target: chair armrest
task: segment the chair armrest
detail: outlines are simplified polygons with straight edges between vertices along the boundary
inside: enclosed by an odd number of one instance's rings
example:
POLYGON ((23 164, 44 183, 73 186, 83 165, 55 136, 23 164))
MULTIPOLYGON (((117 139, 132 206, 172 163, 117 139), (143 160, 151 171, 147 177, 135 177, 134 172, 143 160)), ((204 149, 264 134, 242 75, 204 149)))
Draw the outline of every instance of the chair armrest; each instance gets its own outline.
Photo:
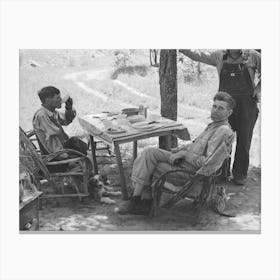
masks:
POLYGON ((55 165, 59 165, 71 163, 81 161, 81 163, 83 167, 82 168, 88 172, 91 172, 93 168, 92 165, 92 163, 89 158, 85 155, 75 150, 69 149, 65 149, 45 156, 43 158, 44 163, 48 166, 55 165), (51 161, 53 160, 60 156, 61 154, 65 154, 65 153, 69 155, 69 154, 73 154, 79 156, 75 158, 71 158, 63 160, 59 160, 51 161))
POLYGON ((45 156, 44 158, 45 162, 49 162, 49 161, 53 160, 63 154, 67 154, 68 155, 72 154, 80 157, 81 158, 87 158, 87 156, 83 154, 82 153, 75 150, 69 149, 66 149, 56 152, 50 154, 45 156))
POLYGON ((45 163, 47 166, 54 165, 59 165, 71 163, 77 162, 85 158, 79 157, 77 158, 70 159, 55 161, 49 161, 45 163))
POLYGON ((25 132, 28 138, 33 137, 31 136, 35 136, 35 131, 34 130, 30 130, 25 132))
MULTIPOLYGON (((152 187, 153 191, 152 190, 154 201, 154 205, 153 207, 154 209, 159 206, 161 196, 164 186, 165 183, 169 174, 181 172, 182 173, 190 174, 190 178, 186 180, 186 182, 178 192, 165 203, 162 207, 166 208, 170 208, 173 205, 180 199, 183 197, 187 196, 187 194, 194 183, 202 179, 204 176, 194 173, 196 172, 191 172, 184 169, 174 169, 176 170, 172 170, 165 173, 157 179, 154 183, 152 187)), ((151 213, 153 212, 152 210, 151 213)))
POLYGON ((166 180, 168 176, 169 175, 173 173, 177 173, 179 172, 187 174, 190 174, 191 176, 191 177, 196 175, 196 173, 191 171, 189 171, 185 169, 173 169, 175 170, 168 171, 160 176, 157 180, 157 181, 162 180, 166 180))

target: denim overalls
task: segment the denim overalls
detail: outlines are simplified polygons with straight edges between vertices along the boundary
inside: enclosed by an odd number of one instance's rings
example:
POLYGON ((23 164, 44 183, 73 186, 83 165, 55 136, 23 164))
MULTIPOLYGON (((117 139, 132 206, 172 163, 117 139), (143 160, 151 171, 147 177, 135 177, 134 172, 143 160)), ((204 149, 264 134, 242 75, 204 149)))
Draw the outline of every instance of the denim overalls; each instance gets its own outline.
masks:
POLYGON ((246 178, 249 164, 249 153, 253 131, 258 115, 258 110, 256 101, 253 97, 254 87, 246 64, 242 63, 226 63, 228 54, 225 54, 223 58, 223 65, 221 69, 219 90, 227 92, 235 99, 236 103, 233 113, 229 118, 229 122, 232 128, 237 133, 237 143, 234 162, 232 172, 234 177, 241 179, 246 178))

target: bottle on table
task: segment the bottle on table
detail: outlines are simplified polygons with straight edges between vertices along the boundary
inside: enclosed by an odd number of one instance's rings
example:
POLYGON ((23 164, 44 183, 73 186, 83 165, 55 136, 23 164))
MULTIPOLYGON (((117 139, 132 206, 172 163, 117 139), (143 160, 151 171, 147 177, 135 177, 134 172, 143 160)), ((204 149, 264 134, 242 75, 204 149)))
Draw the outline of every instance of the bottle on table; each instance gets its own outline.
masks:
POLYGON ((146 119, 147 117, 147 107, 143 107, 145 106, 141 104, 140 106, 139 104, 139 115, 143 115, 146 119))

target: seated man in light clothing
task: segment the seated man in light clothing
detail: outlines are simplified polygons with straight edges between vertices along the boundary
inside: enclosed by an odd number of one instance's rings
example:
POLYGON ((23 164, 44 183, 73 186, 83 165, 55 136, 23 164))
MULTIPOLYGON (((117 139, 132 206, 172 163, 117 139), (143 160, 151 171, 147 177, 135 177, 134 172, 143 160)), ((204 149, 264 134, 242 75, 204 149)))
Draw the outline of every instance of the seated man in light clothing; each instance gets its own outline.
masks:
MULTIPOLYGON (((69 138, 65 132, 62 127, 71 123, 76 115, 76 111, 72 108, 73 100, 69 97, 65 104, 65 112, 63 113, 58 112, 56 109, 61 108, 62 102, 59 89, 52 86, 48 86, 41 89, 38 93, 38 95, 42 103, 41 109, 40 107, 34 115, 33 120, 33 127, 36 135, 40 144, 40 149, 43 154, 47 154, 56 152, 60 151, 64 149, 73 149, 81 152, 86 155, 87 153, 87 144, 82 141, 76 137, 69 138)), ((67 154, 62 154, 59 158, 63 158, 67 157, 67 154)))
MULTIPOLYGON (((132 179, 133 194, 130 200, 117 210, 119 214, 129 214, 148 215, 151 209, 152 204, 151 187, 151 178, 157 178, 166 172, 178 168, 187 170, 191 172, 199 170, 209 158, 227 139, 232 138, 234 134, 229 125, 228 118, 232 113, 235 103, 234 99, 228 94, 224 92, 218 92, 214 97, 214 101, 211 112, 211 118, 213 122, 209 124, 203 132, 191 143, 180 149, 176 149, 169 151, 156 148, 147 148, 138 156, 134 162, 133 166, 131 179, 132 179)), ((175 185, 179 185, 187 179, 190 175, 181 173, 173 174, 171 181, 175 185)))

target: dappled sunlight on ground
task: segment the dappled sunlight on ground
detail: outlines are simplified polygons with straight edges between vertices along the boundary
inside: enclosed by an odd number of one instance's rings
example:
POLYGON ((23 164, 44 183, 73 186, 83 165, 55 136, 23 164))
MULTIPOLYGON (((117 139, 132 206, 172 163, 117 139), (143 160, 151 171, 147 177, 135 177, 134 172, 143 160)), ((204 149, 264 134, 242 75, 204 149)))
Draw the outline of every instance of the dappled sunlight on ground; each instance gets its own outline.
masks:
MULTIPOLYGON (((260 170, 253 167, 250 171, 250 179, 246 186, 236 186, 231 183, 224 184, 226 191, 230 198, 227 202, 225 212, 236 216, 233 218, 224 217, 212 211, 210 208, 203 209, 199 212, 195 212, 192 206, 192 201, 184 199, 180 201, 171 209, 159 209, 153 218, 144 216, 126 215, 118 215, 114 210, 124 203, 120 197, 114 198, 116 201, 116 205, 108 205, 97 202, 90 198, 85 198, 82 203, 75 199, 56 199, 43 201, 40 213, 40 231, 81 231, 85 232, 116 231, 208 231, 260 231, 260 170)), ((106 165, 106 171, 115 190, 119 190, 120 187, 117 164, 106 165)), ((129 186, 130 182, 131 166, 126 160, 124 165, 125 167, 125 176, 129 186)), ((162 198, 167 199, 168 195, 162 198)))

